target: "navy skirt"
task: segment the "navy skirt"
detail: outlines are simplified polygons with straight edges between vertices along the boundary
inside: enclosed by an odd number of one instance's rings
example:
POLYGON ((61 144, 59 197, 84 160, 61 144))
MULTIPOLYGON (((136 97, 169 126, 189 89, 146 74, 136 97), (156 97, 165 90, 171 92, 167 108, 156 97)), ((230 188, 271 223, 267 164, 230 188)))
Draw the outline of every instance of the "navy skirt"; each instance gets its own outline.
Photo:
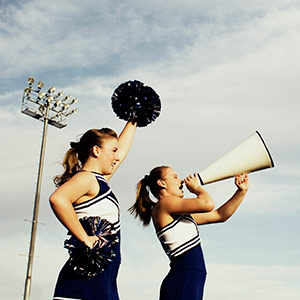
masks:
POLYGON ((200 244, 182 254, 176 257, 171 259, 170 267, 171 267, 170 271, 163 281, 161 286, 160 293, 160 300, 199 300, 203 299, 203 294, 206 277, 206 269, 202 249, 200 244))
POLYGON ((119 300, 118 292, 117 287, 117 277, 121 260, 120 255, 120 244, 118 244, 117 255, 116 259, 111 262, 105 269, 103 272, 95 276, 90 277, 86 277, 79 275, 73 271, 71 267, 66 263, 63 267, 59 274, 54 293, 53 299, 96 300, 119 300))

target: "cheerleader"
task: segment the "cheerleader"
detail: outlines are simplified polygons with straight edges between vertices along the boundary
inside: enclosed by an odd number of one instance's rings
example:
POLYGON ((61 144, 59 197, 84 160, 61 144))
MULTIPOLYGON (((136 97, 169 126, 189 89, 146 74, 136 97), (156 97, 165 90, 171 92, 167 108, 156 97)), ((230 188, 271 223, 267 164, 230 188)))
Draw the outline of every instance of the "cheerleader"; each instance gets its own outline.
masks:
POLYGON ((58 300, 68 299, 77 300, 119 300, 116 280, 121 260, 120 249, 120 210, 118 201, 111 189, 108 182, 128 153, 136 130, 136 123, 128 121, 119 137, 113 130, 106 128, 89 130, 80 138, 79 142, 72 142, 65 156, 63 163, 65 171, 61 176, 56 176, 54 181, 58 188, 50 197, 50 204, 59 221, 68 229, 70 236, 65 242, 65 247, 69 249, 70 257, 60 272, 56 285, 53 299, 58 300))
POLYGON ((202 300, 206 275, 206 268, 200 241, 198 226, 203 224, 223 222, 233 215, 239 206, 245 196, 249 186, 247 174, 242 174, 235 177, 235 184, 237 189, 233 196, 218 209, 214 209, 214 203, 210 195, 205 191, 201 185, 197 174, 189 175, 184 181, 180 179, 175 171, 170 167, 163 166, 155 168, 137 184, 137 191, 136 202, 129 210, 135 217, 139 217, 144 225, 148 225, 152 219, 155 227, 157 236, 165 252, 168 256, 170 260, 170 271, 164 279, 161 285, 160 292, 160 300, 202 300), (185 184, 188 190, 197 197, 192 198, 183 198, 183 184, 185 184), (157 200, 156 202, 152 201, 149 194, 148 188, 157 200))

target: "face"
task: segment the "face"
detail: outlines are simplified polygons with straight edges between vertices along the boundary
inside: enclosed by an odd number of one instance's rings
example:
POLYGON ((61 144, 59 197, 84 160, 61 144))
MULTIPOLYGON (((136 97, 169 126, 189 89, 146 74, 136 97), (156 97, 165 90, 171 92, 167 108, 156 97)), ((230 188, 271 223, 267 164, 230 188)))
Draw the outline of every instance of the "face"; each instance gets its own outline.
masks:
POLYGON ((165 170, 164 175, 163 183, 165 184, 165 189, 168 193, 168 194, 182 198, 183 196, 183 180, 180 179, 178 175, 173 169, 169 168, 165 170))
POLYGON ((106 138, 103 142, 101 148, 99 148, 100 150, 100 154, 98 157, 99 162, 101 167, 101 174, 106 175, 111 175, 113 171, 116 165, 116 164, 120 159, 118 155, 118 140, 115 138, 106 138))

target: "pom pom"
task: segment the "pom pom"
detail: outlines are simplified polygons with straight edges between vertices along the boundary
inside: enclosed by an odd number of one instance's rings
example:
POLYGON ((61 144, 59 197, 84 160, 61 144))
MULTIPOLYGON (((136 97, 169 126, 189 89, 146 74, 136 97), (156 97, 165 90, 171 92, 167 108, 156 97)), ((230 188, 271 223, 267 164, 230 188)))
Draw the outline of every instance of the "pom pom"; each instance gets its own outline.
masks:
POLYGON ((71 239, 65 240, 64 247, 68 249, 70 257, 68 261, 69 265, 77 274, 88 277, 95 276, 103 272, 105 268, 116 256, 115 247, 119 242, 119 237, 112 224, 105 219, 101 219, 100 217, 85 217, 79 220, 88 235, 96 235, 99 239, 96 245, 91 249, 72 235, 71 239))
POLYGON ((137 122, 137 126, 144 127, 156 120, 160 113, 161 107, 161 103, 159 97, 154 90, 150 87, 146 86, 140 81, 135 80, 123 83, 116 88, 111 98, 112 102, 112 106, 113 110, 120 119, 128 121, 133 120, 137 122))

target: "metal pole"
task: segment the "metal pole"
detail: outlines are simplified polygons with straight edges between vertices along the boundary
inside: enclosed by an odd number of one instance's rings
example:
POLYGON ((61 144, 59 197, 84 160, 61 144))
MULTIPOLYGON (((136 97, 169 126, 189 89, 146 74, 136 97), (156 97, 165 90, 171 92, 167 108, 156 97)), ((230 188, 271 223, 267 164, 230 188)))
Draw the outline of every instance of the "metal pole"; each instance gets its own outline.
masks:
POLYGON ((48 120, 49 106, 46 102, 45 109, 43 132, 39 164, 38 175, 36 190, 35 198, 33 215, 32 222, 31 235, 29 252, 28 259, 27 272, 25 284, 24 296, 23 300, 30 300, 30 295, 32 275, 32 270, 35 244, 37 228, 38 215, 40 200, 40 192, 41 188, 42 176, 44 160, 45 149, 48 124, 48 120))

